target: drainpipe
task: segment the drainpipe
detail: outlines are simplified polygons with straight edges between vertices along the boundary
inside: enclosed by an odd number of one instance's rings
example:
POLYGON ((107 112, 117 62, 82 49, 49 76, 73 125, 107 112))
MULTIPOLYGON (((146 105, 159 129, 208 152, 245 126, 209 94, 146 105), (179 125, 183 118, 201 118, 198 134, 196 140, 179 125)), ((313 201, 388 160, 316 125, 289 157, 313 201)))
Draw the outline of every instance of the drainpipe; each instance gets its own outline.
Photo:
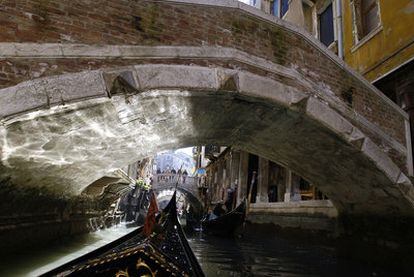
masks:
POLYGON ((338 39, 338 55, 340 59, 344 59, 343 44, 343 29, 342 11, 342 1, 340 0, 336 0, 337 20, 338 39))

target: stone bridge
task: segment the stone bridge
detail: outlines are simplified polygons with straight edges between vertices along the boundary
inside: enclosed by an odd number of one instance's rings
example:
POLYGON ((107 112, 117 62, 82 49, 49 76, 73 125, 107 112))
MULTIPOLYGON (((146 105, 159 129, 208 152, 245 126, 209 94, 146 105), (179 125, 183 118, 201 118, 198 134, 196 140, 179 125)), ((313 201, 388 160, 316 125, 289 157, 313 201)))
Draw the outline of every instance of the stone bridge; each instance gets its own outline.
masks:
POLYGON ((3 1, 0 5, 1 26, 0 43, 0 119, 1 178, 10 177, 15 184, 48 187, 52 190, 78 194, 89 184, 108 172, 165 149, 207 144, 232 145, 275 161, 290 168, 313 183, 330 198, 341 214, 356 215, 414 216, 414 189, 409 177, 413 175, 409 124, 407 114, 303 30, 254 8, 232 0, 185 0, 129 1, 105 0, 99 5, 92 1, 39 1, 3 1))
POLYGON ((198 211, 203 212, 202 201, 200 198, 197 183, 198 178, 189 176, 188 175, 185 179, 177 174, 167 173, 153 175, 153 182, 152 187, 158 196, 159 202, 164 195, 168 201, 172 195, 176 187, 178 192, 186 197, 187 202, 191 203, 194 208, 198 211), (164 194, 162 193, 168 191, 168 192, 164 194))

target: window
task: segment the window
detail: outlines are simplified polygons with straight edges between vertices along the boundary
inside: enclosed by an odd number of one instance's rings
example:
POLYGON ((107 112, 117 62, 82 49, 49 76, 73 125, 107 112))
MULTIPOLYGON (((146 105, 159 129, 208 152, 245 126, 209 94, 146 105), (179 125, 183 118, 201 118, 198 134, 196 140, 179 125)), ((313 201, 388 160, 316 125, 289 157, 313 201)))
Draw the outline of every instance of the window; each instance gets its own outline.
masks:
POLYGON ((334 43, 334 26, 333 11, 332 2, 319 16, 319 32, 320 40, 324 45, 329 46, 333 41, 334 43))
POLYGON ((280 17, 283 17, 285 15, 289 8, 289 0, 281 0, 281 13, 280 17))
POLYGON ((289 0, 273 0, 271 3, 270 10, 271 14, 281 18, 285 15, 289 7, 289 0))
POLYGON ((353 4, 354 28, 355 38, 356 36, 356 43, 362 39, 369 34, 380 25, 379 11, 378 0, 353 0, 352 4, 353 4))

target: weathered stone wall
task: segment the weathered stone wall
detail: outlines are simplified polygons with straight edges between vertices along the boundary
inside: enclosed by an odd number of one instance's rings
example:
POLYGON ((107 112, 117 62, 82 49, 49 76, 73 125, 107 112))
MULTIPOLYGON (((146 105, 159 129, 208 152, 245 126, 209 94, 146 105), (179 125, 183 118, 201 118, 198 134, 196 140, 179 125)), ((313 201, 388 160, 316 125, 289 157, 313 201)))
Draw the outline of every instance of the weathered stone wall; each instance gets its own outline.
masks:
MULTIPOLYGON (((336 102, 348 102, 350 107, 404 146, 406 142, 404 116, 368 85, 353 74, 313 39, 273 17, 234 1, 193 1, 199 4, 193 4, 188 1, 102 1, 98 6, 95 2, 85 1, 3 1, 0 6, 1 23, 0 42, 35 43, 73 43, 107 45, 157 45, 204 46, 208 45, 235 48, 266 59, 283 66, 295 69, 314 83, 315 88, 330 93, 336 102)), ((4 55, 0 61, 0 86, 6 87, 31 78, 121 64, 138 64, 137 60, 123 60, 122 53, 110 60, 63 57, 56 58, 38 57, 32 52, 33 57, 20 58, 4 55)), ((350 108, 345 105, 342 109, 350 108)))
POLYGON ((27 187, 21 186, 17 187, 3 180, 0 184, 0 247, 6 254, 8 250, 23 247, 28 247, 33 245, 46 244, 51 241, 67 236, 74 235, 91 231, 89 223, 89 219, 103 217, 104 204, 86 196, 57 195, 50 192, 48 189, 40 187, 27 187))
POLYGON ((273 203, 255 203, 250 205, 247 220, 252 223, 259 224, 273 224, 282 228, 293 228, 305 230, 316 230, 320 231, 337 232, 337 220, 338 212, 329 200, 312 200, 308 201, 287 202, 273 203))
POLYGON ((283 214, 281 213, 251 212, 248 216, 246 220, 250 223, 257 224, 272 224, 280 228, 285 229, 290 228, 299 229, 303 231, 322 231, 330 233, 334 233, 337 232, 337 219, 333 218, 330 218, 320 214, 294 213, 283 214))

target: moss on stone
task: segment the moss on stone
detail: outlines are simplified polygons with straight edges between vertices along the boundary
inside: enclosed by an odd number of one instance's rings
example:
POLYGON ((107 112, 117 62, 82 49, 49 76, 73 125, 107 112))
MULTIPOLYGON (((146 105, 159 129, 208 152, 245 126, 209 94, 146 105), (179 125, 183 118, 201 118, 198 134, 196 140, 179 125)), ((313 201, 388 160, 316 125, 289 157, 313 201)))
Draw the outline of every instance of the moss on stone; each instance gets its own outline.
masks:
POLYGON ((275 27, 269 29, 269 37, 272 48, 272 53, 276 62, 279 64, 284 65, 286 64, 287 58, 286 58, 288 51, 288 47, 282 47, 285 45, 286 37, 285 33, 281 30, 275 27))
POLYGON ((40 0, 39 2, 38 0, 34 6, 34 10, 35 14, 31 16, 33 17, 32 18, 38 28, 42 28, 42 29, 46 27, 50 24, 50 20, 48 14, 48 8, 50 0, 40 0))
POLYGON ((144 9, 140 17, 140 25, 138 31, 140 31, 145 40, 146 39, 152 41, 161 41, 161 38, 162 30, 159 23, 160 15, 160 9, 158 5, 154 4, 148 4, 144 9))
POLYGON ((231 30, 235 38, 236 42, 240 43, 241 39, 244 34, 248 34, 249 35, 254 33, 257 31, 259 24, 254 19, 249 17, 250 16, 242 15, 238 15, 231 23, 231 30))
POLYGON ((44 186, 35 187, 29 186, 18 186, 13 184, 8 180, 2 180, 0 183, 0 216, 23 215, 32 215, 50 213, 62 214, 65 213, 85 213, 91 211, 99 211, 105 208, 99 200, 85 195, 75 196, 69 196, 52 192, 44 186))

